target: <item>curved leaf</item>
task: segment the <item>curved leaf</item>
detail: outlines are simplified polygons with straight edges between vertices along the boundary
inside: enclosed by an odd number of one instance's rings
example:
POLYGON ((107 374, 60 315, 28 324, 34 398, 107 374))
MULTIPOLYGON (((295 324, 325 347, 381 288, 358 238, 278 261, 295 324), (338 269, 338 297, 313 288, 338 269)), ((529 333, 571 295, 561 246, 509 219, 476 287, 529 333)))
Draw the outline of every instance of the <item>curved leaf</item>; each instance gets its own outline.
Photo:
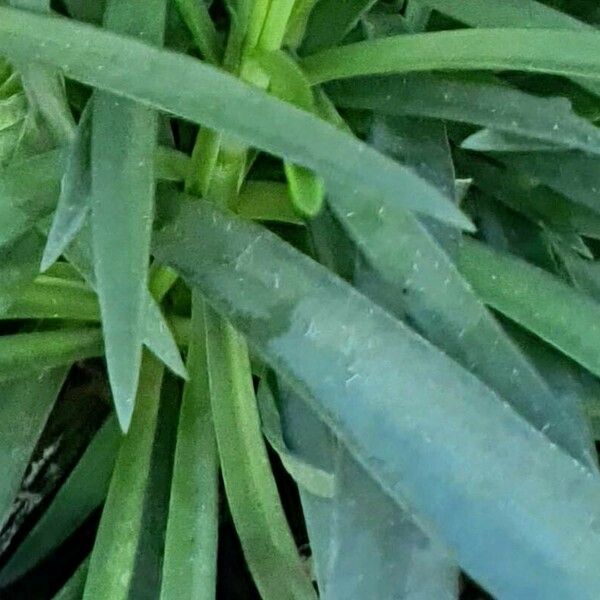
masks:
POLYGON ((600 376, 600 304, 574 289, 556 277, 515 257, 496 252, 480 243, 465 240, 459 252, 458 265, 461 272, 484 302, 536 334, 575 360, 595 374, 600 376), (569 311, 565 313, 564 306, 569 306, 569 311))
POLYGON ((189 57, 157 49, 128 38, 59 19, 51 19, 0 7, 0 53, 29 60, 42 51, 46 61, 64 69, 68 76, 84 82, 170 112, 220 131, 316 171, 328 179, 344 180, 364 193, 377 195, 469 230, 472 226, 460 211, 420 178, 395 164, 367 146, 319 119, 238 81, 233 77, 189 57), (405 194, 398 196, 397 189, 407 190, 405 194), (132 69, 140 76, 130 77, 132 69), (151 71, 153 77, 144 76, 151 71))
POLYGON ((516 70, 595 79, 600 79, 600 60, 596 53, 600 48, 600 32, 580 32, 526 29, 467 29, 408 35, 403 35, 360 42, 319 52, 304 59, 301 64, 312 84, 358 76, 433 70, 516 70))
POLYGON ((456 554, 462 566, 499 597, 600 595, 600 580, 596 566, 600 556, 600 534, 589 526, 600 518, 600 482, 528 424, 477 379, 348 286, 262 228, 237 220, 203 203, 185 204, 180 217, 158 235, 156 253, 221 308, 277 372, 307 397, 318 412, 347 445, 355 457, 396 501, 418 507, 420 523, 435 530, 456 554))
POLYGON ((594 125, 576 114, 567 99, 538 97, 508 86, 499 81, 463 80, 440 75, 419 73, 402 76, 376 76, 329 83, 326 88, 334 102, 343 107, 373 110, 384 114, 401 115, 415 115, 468 123, 487 127, 509 134, 516 134, 557 145, 559 150, 563 147, 580 149, 595 154, 600 153, 600 133, 594 125))

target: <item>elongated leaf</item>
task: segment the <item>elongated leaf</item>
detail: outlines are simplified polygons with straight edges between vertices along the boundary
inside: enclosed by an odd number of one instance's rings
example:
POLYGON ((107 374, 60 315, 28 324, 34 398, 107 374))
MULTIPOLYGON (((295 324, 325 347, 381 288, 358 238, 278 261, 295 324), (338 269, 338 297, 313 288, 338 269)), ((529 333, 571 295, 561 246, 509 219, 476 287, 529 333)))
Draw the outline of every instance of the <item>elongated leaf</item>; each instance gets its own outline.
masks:
POLYGON ((485 128, 465 138, 461 143, 461 148, 482 152, 519 152, 542 151, 560 151, 561 147, 554 144, 537 140, 533 138, 502 132, 485 128))
POLYGON ((84 284, 79 282, 41 276, 33 283, 23 289, 5 311, 0 311, 0 320, 5 319, 59 319, 89 321, 100 321, 99 308, 96 295, 84 284))
POLYGON ((118 426, 115 419, 110 418, 96 435, 68 478, 60 488, 55 498, 31 531, 23 541, 0 572, 0 585, 6 585, 22 576, 55 549, 84 522, 87 517, 103 502, 108 488, 120 439, 118 426))
POLYGON ((184 21, 192 34, 194 42, 206 60, 214 64, 219 64, 222 54, 221 44, 216 30, 208 11, 208 8, 204 1, 188 0, 176 0, 177 7, 184 21))
POLYGON ((204 303, 199 294, 195 292, 192 307, 192 334, 188 356, 188 368, 190 379, 185 386, 180 415, 168 520, 166 536, 161 597, 165 600, 172 598, 195 600, 211 600, 215 597, 218 517, 218 459, 214 429, 211 417, 204 319, 204 303))
POLYGON ((332 80, 359 76, 432 70, 518 70, 594 79, 599 79, 598 60, 593 53, 600 47, 600 33, 522 29, 468 29, 409 35, 403 35, 356 43, 319 52, 304 59, 302 65, 311 83, 316 84, 332 80))
POLYGON ((302 48, 303 53, 310 53, 325 47, 335 46, 342 40, 359 21, 361 16, 365 13, 375 4, 375 0, 348 0, 342 3, 332 0, 320 0, 313 9, 309 17, 302 48))
MULTIPOLYGON (((540 186, 527 185, 527 180, 507 170, 470 156, 460 158, 458 163, 465 173, 474 178, 475 184, 486 193, 533 220, 544 223, 555 231, 566 231, 571 230, 593 238, 600 238, 600 218, 598 212, 581 204, 570 202, 563 196, 540 186)), ((553 157, 549 156, 550 163, 558 166, 553 157)), ((564 175, 569 176, 568 164, 564 175)))
POLYGON ((283 598, 314 599, 316 595, 302 564, 282 508, 262 437, 247 349, 243 339, 232 327, 208 307, 205 314, 211 404, 224 482, 230 509, 242 546, 247 563, 262 597, 268 600, 283 598))
MULTIPOLYGON (((29 368, 18 378, 0 382, 0 394, 2 401, 0 412, 0 467, 3 475, 0 487, 0 527, 4 523, 11 505, 17 493, 31 456, 67 373, 66 368, 59 368, 43 373, 29 368)), ((13 375, 20 372, 13 370, 13 375)))
POLYGON ((40 270, 45 271, 60 257, 82 227, 90 207, 91 180, 90 159, 92 101, 91 99, 83 113, 68 155, 64 174, 61 183, 61 190, 53 220, 49 233, 40 270))
MULTIPOLYGON (((582 31, 593 30, 592 26, 582 21, 575 19, 563 11, 556 10, 540 2, 533 0, 507 0, 499 3, 492 0, 425 0, 426 4, 453 18, 475 27, 515 27, 582 31)), ((575 79, 581 85, 596 94, 600 94, 600 84, 594 81, 575 79)))
POLYGON ((455 172, 445 126, 442 122, 411 117, 390 117, 386 119, 376 119, 371 131, 371 140, 374 146, 380 149, 385 148, 400 162, 414 169, 425 179, 429 181, 442 191, 451 200, 456 202, 457 194, 455 187, 455 172), (394 124, 390 128, 389 123, 394 124))
MULTIPOLYGON (((395 504, 357 463, 346 448, 330 434, 311 412, 294 394, 284 388, 284 393, 279 395, 291 426, 295 420, 295 430, 286 429, 287 435, 292 437, 303 453, 309 452, 309 456, 321 449, 321 453, 332 454, 337 487, 333 499, 328 503, 301 492, 311 542, 321 548, 328 548, 327 552, 317 552, 320 589, 326 589, 325 595, 332 598, 338 597, 361 598, 371 589, 380 597, 396 596, 407 600, 430 597, 457 598, 459 568, 444 546, 426 534, 408 511, 395 504), (372 543, 371 552, 356 554, 352 549, 357 536, 372 543), (300 412, 303 416, 303 426, 299 427, 300 412), (328 527, 324 526, 323 520, 333 523, 328 527), (368 555, 368 566, 362 564, 368 555), (308 446, 315 446, 315 450, 308 450, 308 446), (315 445, 315 437, 321 440, 315 445)), ((361 291, 377 301, 399 319, 406 317, 398 289, 379 278, 351 247, 345 252, 355 258, 353 283, 361 291)), ((324 213, 319 220, 313 221, 311 229, 320 258, 342 253, 349 244, 340 227, 330 214, 324 213)), ((409 148, 416 144, 410 140, 412 128, 405 130, 409 148)), ((336 264, 326 259, 326 264, 331 268, 336 264)))
POLYGON ((0 247, 0 276, 1 280, 0 295, 0 314, 4 314, 31 283, 37 274, 39 266, 39 260, 42 254, 44 241, 42 237, 35 232, 29 232, 20 237, 13 243, 0 247))
POLYGON ((98 328, 81 328, 51 331, 16 334, 0 336, 0 381, 10 380, 16 373, 32 371, 40 371, 60 366, 69 365, 76 361, 99 356, 104 353, 101 334, 98 328))
POLYGON ((488 304, 544 339, 597 375, 600 375, 600 354, 598 350, 600 305, 590 298, 578 292, 557 278, 519 259, 498 253, 477 242, 469 241, 462 244, 458 265, 460 270, 480 297, 488 304), (565 313, 564 306, 569 306, 569 312, 565 313), (545 293, 540 296, 540 289, 545 293))
POLYGON ((146 354, 142 366, 138 396, 130 430, 123 440, 117 458, 91 559, 84 595, 84 599, 108 598, 115 600, 127 598, 132 579, 139 539, 153 442, 155 433, 163 371, 159 363, 146 354))
MULTIPOLYGON (((288 55, 280 51, 278 52, 262 53, 258 55, 258 62, 270 78, 270 89, 276 96, 309 112, 314 112, 315 108, 310 85, 297 65, 288 55)), ((321 178, 311 171, 288 161, 284 161, 284 168, 292 202, 299 213, 310 217, 318 213, 322 206, 325 194, 324 183, 321 178)))
POLYGON ((416 0, 420 3, 424 4, 458 20, 475 27, 520 27, 546 29, 566 29, 581 30, 592 29, 589 25, 571 17, 566 13, 556 10, 540 2, 533 0, 504 0, 500 3, 489 0, 416 0))
POLYGON ((144 499, 143 512, 131 582, 128 592, 129 598, 159 598, 163 569, 165 534, 168 519, 170 490, 168 484, 171 480, 173 472, 173 460, 175 449, 181 396, 179 384, 174 377, 165 374, 160 396, 160 403, 157 419, 157 426, 152 449, 150 466, 144 499))
POLYGON ((405 76, 384 76, 360 78, 354 80, 333 82, 327 86, 327 90, 337 105, 353 108, 369 109, 386 114, 409 114, 470 123, 492 128, 505 133, 522 135, 561 146, 580 149, 597 154, 600 150, 600 134, 594 125, 574 113, 568 100, 561 98, 541 98, 498 83, 462 80, 431 74, 412 74, 405 76))
MULTIPOLYGON (((91 144, 92 193, 92 219, 94 267, 101 310, 109 378, 119 421, 124 431, 129 428, 138 381, 142 350, 144 314, 147 290, 149 251, 153 216, 154 182, 153 156, 157 141, 157 113, 130 100, 105 93, 96 93, 92 110, 93 128, 91 144)), ((163 40, 166 10, 166 0, 154 0, 143 9, 134 1, 119 2, 115 0, 108 3, 105 18, 105 27, 124 33, 133 34, 158 45, 163 40)))
POLYGON ((545 185, 576 202, 596 212, 600 212, 600 178, 598 170, 600 162, 597 158, 577 152, 548 153, 502 154, 500 158, 504 164, 530 177, 533 182, 545 185))
POLYGON ((301 488, 306 490, 311 494, 322 497, 333 497, 335 484, 333 473, 312 464, 287 446, 283 433, 281 419, 271 390, 265 379, 262 379, 257 393, 257 400, 259 408, 263 432, 270 445, 278 454, 285 468, 301 488))
POLYGON ((325 599, 346 598, 350 600, 370 597, 421 600, 432 599, 449 600, 458 597, 458 573, 445 548, 437 541, 432 541, 417 526, 409 513, 404 511, 381 489, 343 447, 331 440, 329 432, 308 407, 298 396, 286 390, 280 397, 282 405, 286 435, 295 451, 322 460, 330 460, 335 474, 336 487, 333 498, 318 498, 301 488, 301 496, 315 562, 321 597, 325 599), (360 552, 356 552, 358 539, 360 539, 360 552))
MULTIPOLYGON (((186 370, 169 326, 158 304, 146 289, 145 299, 146 303, 145 310, 143 337, 144 344, 176 374, 183 378, 187 377, 186 370)), ((66 252, 67 258, 81 274, 92 289, 96 290, 96 281, 93 266, 91 232, 89 227, 84 227, 66 252)))
MULTIPOLYGON (((583 438, 579 412, 552 395, 548 387, 518 350, 459 273, 448 252, 454 253, 454 243, 446 241, 447 231, 439 237, 411 215, 393 206, 374 205, 346 193, 343 188, 332 192, 330 203, 341 222, 348 230, 369 262, 396 292, 396 299, 418 331, 494 389, 534 426, 547 432, 549 437, 586 465, 593 465, 588 439, 583 438)), ((398 151, 397 136, 403 134, 395 129, 404 122, 380 119, 376 128, 382 131, 374 140, 381 148, 402 159, 402 148, 398 151)))
POLYGON ((159 50, 133 40, 70 22, 21 13, 0 6, 0 52, 16 57, 31 58, 43 50, 45 60, 63 68, 68 76, 168 111, 239 138, 266 151, 282 155, 288 160, 313 169, 327 178, 341 179, 367 194, 374 194, 465 228, 471 228, 463 214, 418 177, 386 159, 365 145, 316 118, 273 98, 189 57, 159 50), (152 77, 130 77, 131 70, 141 73, 152 72, 152 77), (397 189, 405 189, 405 194, 398 196, 397 189), (67 39, 71 45, 68 50, 65 45, 67 39), (228 98, 227 104, 220 101, 224 97, 228 98))
POLYGON ((278 372, 311 400, 311 404, 341 438, 365 468, 397 502, 409 502, 453 550, 462 566, 498 597, 595 595, 600 589, 596 565, 600 557, 600 536, 588 525, 600 517, 600 483, 521 418, 473 376, 335 277, 260 227, 244 223, 200 202, 183 207, 180 217, 157 236, 157 256, 170 264, 218 305, 278 372), (285 293, 274 293, 276 283, 285 293))

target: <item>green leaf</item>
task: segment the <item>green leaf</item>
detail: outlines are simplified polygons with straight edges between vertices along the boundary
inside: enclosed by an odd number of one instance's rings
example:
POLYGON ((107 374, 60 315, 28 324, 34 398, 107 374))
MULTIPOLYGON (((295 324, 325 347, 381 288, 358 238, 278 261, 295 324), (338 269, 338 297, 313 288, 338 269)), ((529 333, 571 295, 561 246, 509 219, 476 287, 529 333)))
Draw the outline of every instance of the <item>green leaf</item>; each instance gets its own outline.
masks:
POLYGON ((457 194, 455 187, 455 172, 449 143, 444 123, 428 119, 401 116, 397 117, 376 118, 371 129, 370 138, 374 146, 380 149, 387 148, 390 154, 400 162, 416 171, 425 179, 429 181, 444 193, 451 201, 456 202, 457 194))
POLYGON ((322 51, 305 58, 301 64, 312 84, 358 76, 433 70, 515 70, 596 79, 600 78, 596 50, 600 49, 600 33, 526 29, 465 29, 412 35, 403 35, 360 42, 322 51))
POLYGON ((0 320, 7 319, 54 319, 88 321, 100 321, 100 314, 96 294, 80 281, 66 280, 52 277, 40 276, 32 283, 22 289, 8 309, 0 312, 0 320))
POLYGON ((541 153, 503 154, 498 157, 507 166, 527 176, 533 184, 542 184, 563 195, 575 202, 596 212, 600 212, 600 175, 598 171, 600 160, 596 157, 587 155, 577 152, 562 152, 558 153, 541 153))
MULTIPOLYGON (((28 96, 30 104, 43 116, 55 139, 59 143, 69 142, 74 137, 75 123, 66 96, 63 77, 59 71, 41 63, 27 63, 19 64, 19 70, 23 86, 28 96)), ((9 5, 18 8, 49 14, 51 9, 49 0, 9 0, 9 5)))
POLYGON ((600 376, 600 353, 597 348, 600 341, 600 331, 598 323, 600 305, 589 297, 580 293, 552 275, 517 258, 496 252, 477 242, 465 240, 460 249, 458 266, 461 272, 484 302, 537 335, 569 356, 595 374, 600 376), (569 306, 569 311, 565 312, 564 307, 569 306))
MULTIPOLYGON (((332 501, 325 502, 301 491, 311 544, 321 549, 315 553, 320 588, 329 597, 363 597, 369 588, 376 590, 376 595, 382 597, 397 596, 403 598, 437 597, 456 598, 458 588, 458 567, 444 546, 426 534, 408 510, 394 503, 356 462, 348 451, 296 396, 285 388, 280 397, 288 421, 287 434, 303 452, 311 456, 320 453, 320 462, 327 464, 333 455, 333 470, 338 484, 332 501), (369 541, 377 551, 357 554, 352 551, 356 537, 369 541), (368 555, 368 566, 359 563, 368 555)), ((376 300, 400 320, 405 316, 399 290, 378 277, 359 255, 331 214, 326 212, 311 223, 311 230, 318 256, 331 268, 339 264, 330 258, 346 254, 348 261, 353 263, 352 279, 358 290, 376 300)), ((408 149, 417 145, 409 139, 413 129, 405 130, 408 149)))
POLYGON ((214 64, 220 64, 221 59, 223 52, 219 38, 213 22, 208 11, 208 8, 204 1, 190 0, 176 0, 177 7, 184 21, 192 34, 194 42, 206 60, 214 64))
POLYGON ((427 537, 415 523, 410 513, 401 509, 373 480, 342 445, 333 440, 323 424, 301 399, 286 389, 280 396, 283 410, 285 433, 295 451, 312 458, 330 462, 335 474, 336 488, 332 498, 320 498, 310 494, 309 490, 300 489, 321 596, 326 599, 345 598, 349 600, 370 597, 408 599, 442 598, 448 600, 458 597, 458 570, 442 544, 427 537), (357 540, 362 542, 357 553, 357 540))
POLYGON ((203 300, 198 293, 194 293, 192 308, 192 331, 188 355, 188 370, 191 377, 185 386, 180 414, 168 520, 166 534, 161 598, 168 600, 172 598, 183 599, 209 600, 215 598, 218 516, 218 460, 215 435, 211 416, 203 300))
POLYGON ((30 231, 22 236, 12 243, 0 247, 0 278, 2 282, 0 290, 0 314, 4 314, 14 303, 34 279, 38 272, 40 258, 43 250, 44 240, 36 231, 30 231))
POLYGON ((183 206, 180 217, 157 236, 156 256, 175 268, 226 314, 265 360, 303 395, 347 445, 355 457, 396 501, 418 507, 421 522, 432 528, 454 552, 462 567, 498 597, 521 597, 530 593, 565 597, 600 593, 600 582, 595 565, 600 558, 600 535, 588 526, 600 516, 600 482, 574 460, 548 442, 547 438, 528 424, 476 378, 333 275, 262 228, 231 217, 198 201, 183 206))
POLYGON ((163 370, 159 363, 146 354, 143 361, 137 400, 130 429, 123 440, 118 454, 94 547, 91 558, 84 596, 85 600, 105 599, 118 600, 127 598, 132 580, 142 523, 145 495, 148 484, 148 473, 151 463, 151 455, 156 429, 163 370))
POLYGON ((247 181, 241 189, 235 209, 238 214, 248 219, 263 221, 277 221, 299 225, 303 223, 293 208, 287 184, 268 181, 247 181))
POLYGON ((29 371, 39 371, 65 365, 70 365, 74 362, 88 358, 100 356, 104 353, 101 332, 95 328, 80 328, 28 333, 22 333, 0 336, 0 381, 10 380, 17 373, 24 370, 29 371))
POLYGON ((90 166, 91 122, 93 98, 91 99, 83 112, 67 157, 65 171, 61 181, 61 191, 41 263, 41 270, 45 271, 60 257, 82 227, 90 208, 91 178, 90 166))
POLYGON ((533 138, 507 133, 486 128, 470 135, 461 142, 461 148, 468 150, 483 152, 520 152, 543 151, 560 151, 562 148, 558 145, 537 140, 533 138))
POLYGON ((76 530, 105 499, 121 437, 115 418, 110 418, 96 435, 65 482, 63 483, 54 499, 0 572, 0 585, 7 585, 21 577, 57 548, 76 530))
MULTIPOLYGON (((464 173, 473 178, 476 186, 486 193, 535 222, 542 223, 556 232, 574 231, 591 238, 600 238, 600 217, 598 212, 586 206, 569 201, 563 196, 544 187, 535 185, 535 182, 528 182, 526 178, 515 173, 509 169, 504 169, 472 156, 458 158, 458 164, 464 173)), ((552 164, 558 165, 550 155, 548 159, 552 164)), ((570 176, 567 168, 565 176, 570 176)))
POLYGON ((6 99, 0 99, 0 131, 4 131, 23 120, 25 116, 27 108, 27 101, 25 95, 22 93, 17 93, 6 99))
MULTIPOLYGON (((101 310, 109 379, 120 424, 125 432, 129 427, 137 388, 141 360, 148 277, 148 267, 154 203, 154 162, 148 159, 154 154, 157 141, 157 113, 149 108, 111 94, 98 92, 93 100, 91 147, 92 211, 91 215, 94 267, 101 310)), ((106 28, 135 35, 157 45, 163 40, 166 9, 166 0, 146 2, 143 9, 134 1, 121 2, 114 0, 108 3, 104 20, 106 28)))
POLYGON ((89 557, 87 557, 81 564, 70 578, 61 589, 53 598, 53 600, 81 600, 84 591, 85 583, 89 566, 89 557))
MULTIPOLYGON (((187 378, 187 373, 180 354, 170 328, 158 304, 146 289, 143 328, 143 340, 145 345, 176 374, 183 378, 187 378)), ((92 289, 96 290, 96 280, 93 267, 91 236, 90 228, 84 226, 69 248, 65 252, 67 258, 84 278, 92 289)))
POLYGON ((347 0, 342 3, 332 0, 319 0, 309 16, 302 47, 302 53, 310 53, 323 48, 337 45, 357 24, 361 17, 365 13, 375 4, 375 0, 347 0))
POLYGON ((569 30, 589 30, 593 28, 587 24, 571 17, 567 13, 556 10, 540 2, 533 0, 504 0, 500 3, 489 0, 418 0, 418 2, 424 4, 453 18, 474 27, 513 27, 517 26, 527 28, 569 30))
MULTIPOLYGON (((40 369, 28 367, 22 370, 28 374, 8 380, 4 378, 0 383, 0 395, 2 399, 2 405, 0 409, 0 467, 3 475, 0 487, 0 526, 4 525, 12 503, 18 491, 31 456, 68 371, 64 367, 44 372, 40 369)), ((20 372, 13 369, 12 375, 20 372)), ((0 338, 0 340, 5 340, 7 336, 0 338)))
POLYGON ((71 22, 18 12, 0 6, 0 52, 29 60, 42 51, 46 61, 63 68, 68 76, 81 81, 173 113, 235 137, 269 152, 282 155, 288 160, 314 170, 326 178, 343 180, 363 193, 380 196, 448 222, 470 229, 471 225, 459 210, 418 177, 386 159, 364 144, 318 119, 245 84, 226 74, 189 57, 166 52, 136 41, 71 22), (152 78, 129 76, 132 70, 138 73, 152 72, 152 78), (397 189, 405 189, 405 194, 398 196, 397 189))
MULTIPOLYGON (((476 375, 505 399, 518 412, 537 428, 546 432, 549 437, 585 465, 594 464, 589 455, 589 441, 581 436, 582 427, 579 412, 571 410, 552 394, 545 383, 515 346, 459 273, 454 263, 457 243, 448 232, 439 232, 394 206, 382 207, 353 197, 342 188, 331 192, 330 204, 341 222, 356 242, 368 261, 395 293, 395 302, 401 306, 400 315, 404 311, 415 328, 441 349, 476 375)), ((407 144, 400 142, 411 134, 418 136, 418 131, 402 129, 403 121, 378 119, 374 127, 374 141, 379 148, 402 160, 407 144)))
POLYGON ((517 134, 564 147, 578 149, 598 154, 600 150, 600 133, 592 123, 580 117, 572 110, 570 102, 564 98, 546 98, 538 97, 493 81, 462 80, 431 74, 413 74, 405 76, 387 76, 359 78, 355 80, 334 82, 325 87, 336 104, 344 107, 374 110, 383 114, 415 115, 468 123, 491 128, 507 134, 517 134))
POLYGON ((313 465, 302 457, 292 451, 287 445, 284 438, 280 416, 271 390, 264 377, 260 383, 257 394, 257 401, 264 435, 281 460, 284 467, 300 487, 317 496, 324 497, 333 497, 335 484, 333 473, 313 465))
MULTIPOLYGON (((590 31, 594 28, 586 23, 572 17, 565 12, 554 9, 534 0, 505 0, 498 2, 491 0, 424 0, 427 5, 455 19, 474 27, 513 27, 539 29, 549 29, 583 31, 590 31)), ((577 83, 596 94, 600 94, 600 84, 594 81, 575 79, 577 83)))
POLYGON ((162 387, 155 435, 152 449, 150 467, 144 500, 143 512, 134 565, 128 592, 128 598, 159 598, 163 570, 165 535, 169 510, 170 483, 173 473, 173 461, 177 436, 177 427, 181 396, 179 381, 166 373, 162 387))
POLYGON ((261 431, 247 349, 243 337, 211 309, 206 308, 205 319, 211 405, 223 476, 229 506, 248 566, 261 595, 266 600, 278 600, 282 598, 315 599, 316 595, 303 566, 281 505, 276 485, 270 467, 261 431))
MULTIPOLYGON (((281 51, 264 53, 257 54, 257 62, 270 78, 270 90, 276 96, 309 112, 314 112, 315 107, 310 85, 297 65, 290 57, 281 51)), ((294 206, 300 214, 310 217, 318 213, 323 205, 325 189, 323 180, 313 172, 301 166, 285 161, 284 170, 288 183, 291 199, 294 206)))

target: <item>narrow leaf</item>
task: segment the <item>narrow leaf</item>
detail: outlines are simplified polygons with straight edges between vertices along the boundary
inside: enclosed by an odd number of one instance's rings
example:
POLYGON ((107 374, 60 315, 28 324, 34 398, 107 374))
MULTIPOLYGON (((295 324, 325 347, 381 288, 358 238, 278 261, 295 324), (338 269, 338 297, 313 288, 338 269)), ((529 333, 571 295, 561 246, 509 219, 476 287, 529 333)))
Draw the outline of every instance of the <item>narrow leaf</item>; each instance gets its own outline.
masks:
POLYGON ((201 202, 186 204, 179 218, 158 235, 156 252, 225 312, 266 360, 303 395, 348 446, 357 459, 396 501, 418 507, 421 523, 429 524, 455 553, 461 565, 497 597, 521 597, 526 594, 573 596, 600 593, 596 564, 600 558, 600 537, 588 525, 600 516, 600 483, 513 411, 476 378, 347 285, 263 229, 231 217, 201 202), (286 294, 274 293, 277 285, 286 294), (410 365, 409 371, 397 365, 410 365))
POLYGON ((82 227, 90 208, 91 179, 90 164, 91 122, 93 98, 86 107, 83 112, 67 157, 65 171, 61 181, 61 191, 41 263, 41 270, 45 271, 60 257, 82 227))
POLYGON ((208 307, 205 314, 211 405, 223 476, 228 502, 249 569, 264 600, 278 600, 282 598, 315 599, 316 595, 302 564, 282 508, 262 437, 247 349, 243 339, 232 327, 208 307))
POLYGON ((462 29, 456 30, 410 35, 403 35, 360 42, 322 51, 305 58, 301 63, 311 83, 316 84, 332 80, 367 75, 435 70, 516 70, 595 79, 600 79, 598 67, 600 61, 595 54, 595 50, 600 49, 600 32, 583 32, 525 29, 462 29))
POLYGON ((7 319, 57 319, 87 321, 97 322, 101 319, 96 295, 83 283, 75 281, 41 276, 22 290, 15 298, 8 309, 0 312, 0 320, 7 319))
POLYGON ((327 86, 327 91, 336 104, 344 107, 374 110, 386 114, 423 116, 473 124, 491 128, 507 134, 521 135, 563 147, 581 149, 597 155, 600 151, 600 134, 595 126, 575 113, 567 99, 538 97, 494 81, 464 80, 431 74, 412 74, 404 76, 383 76, 360 78, 354 80, 334 82, 327 86))
POLYGON ((27 333, 22 333, 0 336, 0 382, 13 378, 15 374, 24 371, 40 371, 60 366, 70 365, 74 362, 88 358, 100 356, 104 353, 101 332, 95 328, 83 328, 27 333))
POLYGON ((358 190, 402 203, 407 207, 468 229, 472 226, 458 209, 418 177, 386 159, 365 145, 317 118, 278 100, 188 56, 173 54, 127 38, 61 19, 51 19, 0 7, 0 53, 29 60, 41 51, 46 61, 63 68, 67 76, 170 112, 233 136, 262 149, 314 170, 325 177, 343 180, 358 190), (130 76, 131 70, 138 73, 152 72, 152 78, 130 76), (398 197, 397 189, 407 190, 404 195, 398 197), (223 97, 229 98, 227 104, 221 101, 223 97))
POLYGON ((188 370, 191 377, 185 386, 180 414, 168 520, 166 535, 161 597, 165 600, 176 598, 182 600, 214 600, 216 588, 216 570, 218 515, 218 460, 215 435, 211 416, 206 348, 206 335, 204 321, 204 302, 198 293, 193 293, 191 337, 188 353, 188 370))
POLYGON ((489 305, 536 334, 581 364, 595 374, 600 376, 600 354, 597 349, 600 342, 600 327, 598 320, 600 305, 589 297, 580 293, 552 275, 517 258, 496 252, 476 241, 465 241, 460 250, 458 265, 460 270, 479 296, 489 305), (564 309, 565 305, 570 308, 567 314, 564 309))
POLYGON ((359 21, 361 16, 365 13, 375 4, 375 0, 350 0, 340 3, 335 0, 320 0, 316 5, 309 16, 302 48, 303 53, 310 53, 325 47, 335 46, 342 40, 359 21))
MULTIPOLYGON (((491 0, 425 0, 427 5, 455 19, 474 27, 513 27, 539 29, 549 29, 583 31, 594 30, 592 26, 571 16, 565 11, 556 10, 546 4, 532 0, 505 0, 498 2, 491 0)), ((576 78, 576 82, 596 94, 600 94, 600 82, 576 78)))
MULTIPOLYGON (((97 93, 94 98, 92 113, 91 160, 92 180, 92 219, 94 267, 101 310, 109 378, 119 421, 124 431, 129 428, 138 381, 141 360, 148 277, 149 252, 153 215, 154 185, 154 163, 152 159, 157 141, 157 114, 152 110, 108 93, 97 93)), ((105 27, 124 33, 131 33, 158 45, 163 40, 166 8, 166 0, 154 0, 143 9, 134 1, 119 2, 115 0, 108 3, 105 18, 105 27)))
POLYGON ((84 595, 85 600, 105 599, 118 600, 127 598, 132 579, 139 539, 153 443, 156 427, 163 370, 159 363, 146 354, 142 366, 138 396, 130 430, 123 440, 118 454, 91 559, 84 595))

